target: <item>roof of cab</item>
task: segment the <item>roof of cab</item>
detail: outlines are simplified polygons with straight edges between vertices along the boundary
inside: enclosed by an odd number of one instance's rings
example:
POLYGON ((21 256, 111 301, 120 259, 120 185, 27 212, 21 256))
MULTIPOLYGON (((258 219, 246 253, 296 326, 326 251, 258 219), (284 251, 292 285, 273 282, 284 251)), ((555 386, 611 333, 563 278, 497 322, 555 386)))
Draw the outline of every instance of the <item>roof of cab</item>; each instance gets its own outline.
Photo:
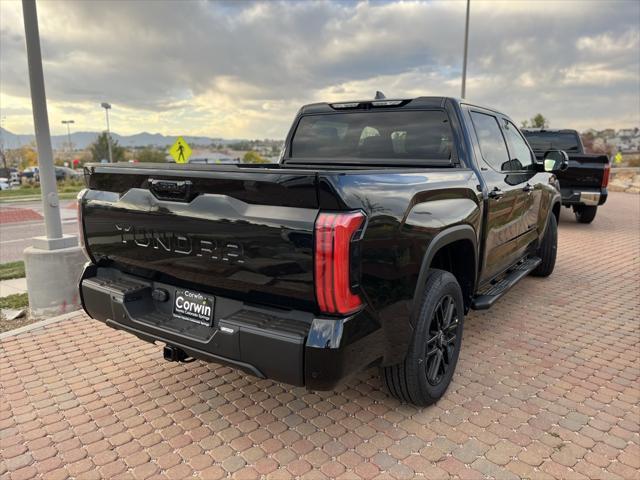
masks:
POLYGON ((435 108, 433 107, 443 108, 448 101, 457 105, 466 105, 489 111, 499 115, 509 116, 493 108, 470 102, 466 100, 455 97, 437 96, 422 96, 414 98, 396 98, 374 99, 328 102, 322 102, 304 105, 299 111, 299 115, 304 114, 326 113, 337 112, 344 112, 358 110, 358 108, 335 108, 331 105, 348 104, 371 104, 374 102, 385 102, 402 101, 403 105, 392 107, 395 108, 435 108))
POLYGON ((537 132, 544 133, 565 133, 578 134, 577 130, 573 129, 560 129, 538 128, 526 127, 521 129, 524 132, 539 133, 537 132))
POLYGON ((337 112, 351 110, 355 110, 355 108, 351 109, 340 109, 332 107, 332 105, 345 104, 370 104, 373 102, 385 102, 402 101, 403 105, 398 108, 413 108, 444 107, 445 103, 448 99, 459 103, 459 99, 451 97, 428 97, 417 97, 412 99, 404 98, 367 99, 365 100, 341 101, 331 102, 323 102, 304 105, 300 111, 301 114, 337 112))

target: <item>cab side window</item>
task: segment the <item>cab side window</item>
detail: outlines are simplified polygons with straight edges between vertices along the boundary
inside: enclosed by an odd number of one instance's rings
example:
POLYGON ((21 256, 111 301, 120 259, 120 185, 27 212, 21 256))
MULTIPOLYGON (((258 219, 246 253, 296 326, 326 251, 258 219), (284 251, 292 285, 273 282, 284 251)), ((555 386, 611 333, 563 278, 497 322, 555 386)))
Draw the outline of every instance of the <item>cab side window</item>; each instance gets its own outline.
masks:
POLYGON ((509 156, 506 145, 497 120, 494 116, 478 112, 472 111, 471 116, 478 139, 482 156, 486 163, 492 168, 497 171, 502 171, 504 165, 509 163, 509 156))
POLYGON ((509 120, 504 120, 503 129, 509 146, 510 154, 509 162, 503 166, 502 171, 521 171, 533 169, 534 165, 533 155, 528 145, 516 127, 509 120))

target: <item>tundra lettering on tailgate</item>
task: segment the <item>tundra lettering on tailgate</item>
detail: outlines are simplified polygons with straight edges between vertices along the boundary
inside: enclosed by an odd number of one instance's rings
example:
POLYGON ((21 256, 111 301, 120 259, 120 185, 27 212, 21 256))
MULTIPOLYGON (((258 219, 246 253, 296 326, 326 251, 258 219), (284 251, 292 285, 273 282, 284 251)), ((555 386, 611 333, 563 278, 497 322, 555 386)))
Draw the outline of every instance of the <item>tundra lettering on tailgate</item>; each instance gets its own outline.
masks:
POLYGON ((235 242, 223 241, 219 242, 213 239, 205 239, 189 234, 182 234, 171 232, 161 232, 151 229, 147 229, 127 224, 114 224, 120 235, 122 243, 127 244, 132 243, 139 247, 146 248, 151 248, 177 254, 204 257, 225 262, 240 264, 245 263, 244 256, 244 250, 242 244, 235 242))

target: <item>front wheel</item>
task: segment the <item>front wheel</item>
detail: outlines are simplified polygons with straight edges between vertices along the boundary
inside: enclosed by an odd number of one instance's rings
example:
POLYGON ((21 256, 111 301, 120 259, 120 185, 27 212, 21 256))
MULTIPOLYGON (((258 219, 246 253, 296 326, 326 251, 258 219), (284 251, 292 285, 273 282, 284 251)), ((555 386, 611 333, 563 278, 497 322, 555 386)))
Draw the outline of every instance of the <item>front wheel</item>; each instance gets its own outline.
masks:
POLYGON ((428 275, 420 308, 417 318, 413 337, 404 361, 399 364, 381 368, 382 379, 390 393, 399 400, 419 406, 426 406, 434 403, 442 397, 449 385, 455 370, 461 346, 464 317, 464 308, 462 291, 455 277, 447 271, 432 269, 428 275))
POLYGON ((597 206, 591 206, 577 205, 573 207, 574 214, 577 222, 582 223, 589 224, 595 219, 597 211, 597 206))
POLYGON ((553 271, 555 266, 557 251, 557 221, 555 216, 552 212, 550 215, 545 233, 537 252, 542 261, 531 273, 533 276, 546 277, 550 275, 553 271))

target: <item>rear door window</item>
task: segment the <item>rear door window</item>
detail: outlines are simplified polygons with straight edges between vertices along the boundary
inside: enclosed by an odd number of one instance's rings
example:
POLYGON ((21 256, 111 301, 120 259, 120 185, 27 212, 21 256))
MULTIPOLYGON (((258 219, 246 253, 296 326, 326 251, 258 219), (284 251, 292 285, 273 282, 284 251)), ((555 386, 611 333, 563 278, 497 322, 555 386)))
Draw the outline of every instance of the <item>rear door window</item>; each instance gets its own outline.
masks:
POLYGON ((478 112, 472 111, 471 116, 479 143, 483 159, 490 167, 497 171, 502 171, 509 166, 509 155, 497 118, 491 115, 478 112))
POLYGON ((444 111, 435 110, 431 111, 385 111, 351 112, 304 116, 300 119, 292 140, 289 157, 293 159, 321 159, 329 163, 339 163, 343 160, 356 159, 392 159, 441 160, 448 160, 452 159, 453 137, 450 123, 444 111))
POLYGON ((508 168, 503 168, 503 170, 517 171, 528 170, 532 169, 534 165, 533 155, 526 142, 513 123, 505 119, 503 124, 504 128, 503 129, 509 145, 510 155, 510 160, 508 168))

